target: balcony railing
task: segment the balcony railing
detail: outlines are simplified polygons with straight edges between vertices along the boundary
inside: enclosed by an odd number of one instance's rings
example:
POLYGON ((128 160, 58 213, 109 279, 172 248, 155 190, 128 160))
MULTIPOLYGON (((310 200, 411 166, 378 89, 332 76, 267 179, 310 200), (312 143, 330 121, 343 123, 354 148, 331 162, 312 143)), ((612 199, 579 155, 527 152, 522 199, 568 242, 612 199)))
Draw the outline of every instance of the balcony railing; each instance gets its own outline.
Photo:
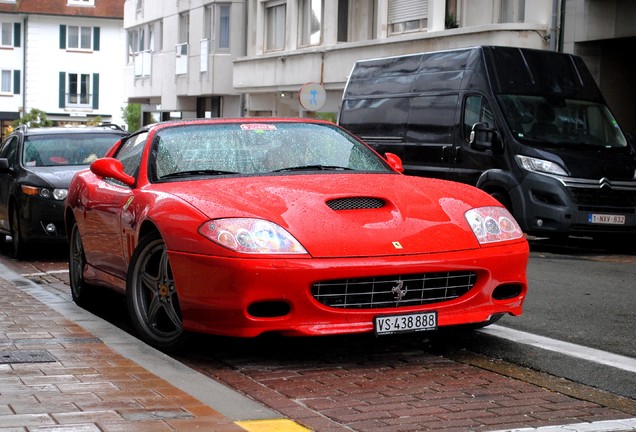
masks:
POLYGON ((200 42, 200 72, 207 72, 208 70, 208 60, 209 40, 207 39, 202 39, 200 42))
POLYGON ((134 53, 134 65, 135 77, 148 77, 151 75, 152 57, 150 49, 145 51, 134 53))
POLYGON ((183 43, 175 46, 175 52, 176 56, 175 61, 175 65, 176 67, 175 72, 177 75, 188 74, 188 43, 183 43))

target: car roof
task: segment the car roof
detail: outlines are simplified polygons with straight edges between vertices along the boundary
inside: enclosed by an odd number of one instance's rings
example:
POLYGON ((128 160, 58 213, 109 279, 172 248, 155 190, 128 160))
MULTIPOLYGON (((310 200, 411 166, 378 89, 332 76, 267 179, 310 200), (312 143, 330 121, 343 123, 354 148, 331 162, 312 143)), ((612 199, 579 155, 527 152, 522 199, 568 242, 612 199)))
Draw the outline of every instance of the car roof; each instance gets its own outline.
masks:
POLYGON ((26 135, 44 135, 63 134, 98 133, 127 135, 129 133, 119 126, 114 124, 102 124, 104 125, 90 126, 60 127, 27 128, 23 127, 16 129, 16 132, 21 131, 26 135))
POLYGON ((312 124, 335 125, 334 123, 324 120, 311 118, 283 117, 221 117, 217 118, 200 118, 173 120, 166 121, 149 124, 144 127, 146 129, 160 128, 201 124, 230 124, 253 123, 299 123, 312 124))

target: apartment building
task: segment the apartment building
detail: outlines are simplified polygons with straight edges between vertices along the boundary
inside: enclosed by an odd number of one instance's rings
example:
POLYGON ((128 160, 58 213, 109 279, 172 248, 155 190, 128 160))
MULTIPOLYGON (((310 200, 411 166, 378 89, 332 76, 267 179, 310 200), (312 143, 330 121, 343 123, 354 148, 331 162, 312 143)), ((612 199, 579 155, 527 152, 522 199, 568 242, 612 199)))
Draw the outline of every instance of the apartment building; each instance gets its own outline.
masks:
POLYGON ((3 139, 10 130, 12 122, 34 108, 45 112, 48 118, 58 125, 73 124, 83 124, 92 120, 122 124, 121 108, 127 103, 123 83, 125 33, 123 29, 123 0, 0 0, 0 23, 2 34, 0 45, 0 66, 2 77, 0 93, 0 119, 3 139))
POLYGON ((633 102, 636 91, 630 77, 633 60, 625 55, 636 43, 636 2, 629 0, 221 0, 126 0, 124 18, 129 56, 125 79, 129 100, 143 104, 144 123, 173 118, 221 116, 311 116, 335 120, 348 74, 356 60, 485 44, 513 46, 570 52, 583 56, 590 66, 616 115, 629 130, 636 130, 633 102))
POLYGON ((124 7, 124 26, 127 32, 125 79, 128 101, 142 104, 143 124, 177 118, 210 117, 232 117, 241 115, 242 94, 233 88, 233 61, 245 54, 246 13, 245 8, 246 1, 240 0, 216 2, 207 0, 126 0, 124 7))

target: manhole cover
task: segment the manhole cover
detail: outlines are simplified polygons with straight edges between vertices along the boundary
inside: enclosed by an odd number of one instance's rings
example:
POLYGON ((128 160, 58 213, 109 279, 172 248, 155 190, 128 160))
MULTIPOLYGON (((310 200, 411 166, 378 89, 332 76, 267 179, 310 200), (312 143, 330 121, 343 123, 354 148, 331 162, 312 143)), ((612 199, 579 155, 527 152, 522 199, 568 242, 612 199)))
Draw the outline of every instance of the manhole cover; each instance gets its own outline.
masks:
POLYGON ((36 351, 12 351, 0 352, 0 364, 29 363, 35 363, 54 362, 58 360, 47 351, 41 350, 36 351))

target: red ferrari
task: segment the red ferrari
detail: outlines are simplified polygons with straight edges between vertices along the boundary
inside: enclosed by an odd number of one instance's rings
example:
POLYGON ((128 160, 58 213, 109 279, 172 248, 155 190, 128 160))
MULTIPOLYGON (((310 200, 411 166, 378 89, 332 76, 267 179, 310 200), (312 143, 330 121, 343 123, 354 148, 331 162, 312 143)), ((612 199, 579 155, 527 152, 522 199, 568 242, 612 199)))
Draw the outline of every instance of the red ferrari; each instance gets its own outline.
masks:
POLYGON ((348 132, 332 123, 302 119, 239 118, 177 121, 150 125, 116 143, 107 155, 73 177, 66 202, 65 218, 70 247, 70 281, 73 300, 81 305, 89 300, 97 284, 125 293, 131 319, 141 338, 161 350, 177 349, 190 331, 250 338, 270 331, 290 335, 322 335, 373 331, 378 335, 431 330, 444 326, 466 324, 487 325, 505 314, 520 315, 527 290, 526 270, 529 252, 528 244, 515 220, 499 202, 476 188, 452 182, 403 175, 400 158, 392 154, 380 155, 348 132))

